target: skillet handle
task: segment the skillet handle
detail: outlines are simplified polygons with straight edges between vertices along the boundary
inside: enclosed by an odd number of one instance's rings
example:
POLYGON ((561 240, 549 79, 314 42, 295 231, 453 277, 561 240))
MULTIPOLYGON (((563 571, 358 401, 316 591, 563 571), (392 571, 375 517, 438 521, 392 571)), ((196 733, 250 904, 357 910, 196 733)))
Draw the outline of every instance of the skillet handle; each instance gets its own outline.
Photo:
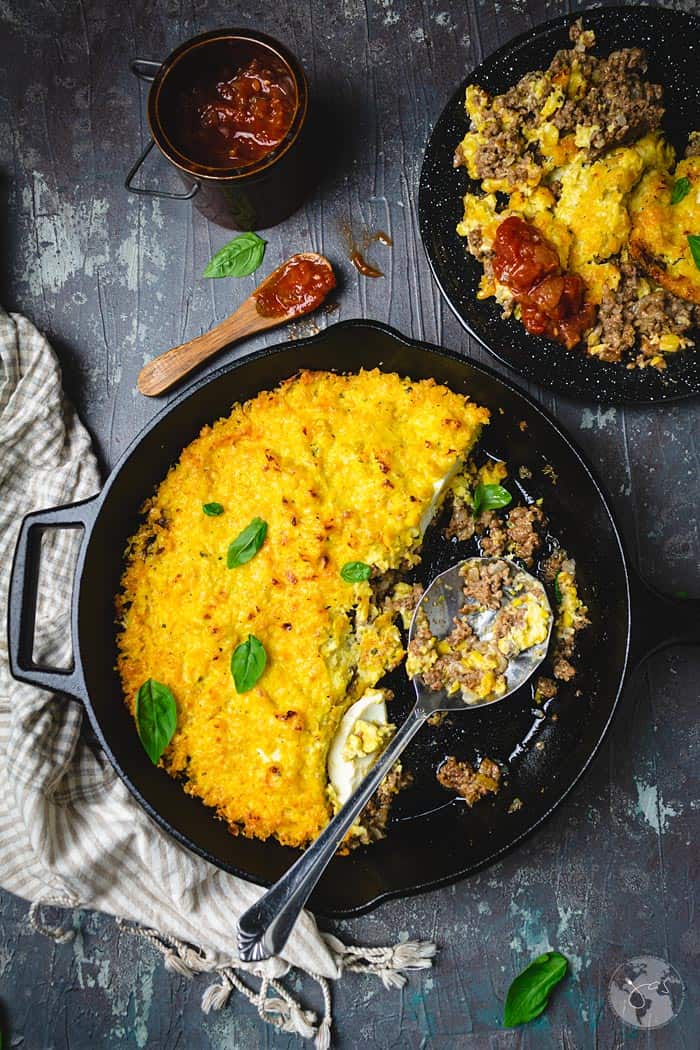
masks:
POLYGON ((82 530, 82 543, 95 515, 98 498, 94 497, 72 505, 33 512, 24 517, 20 530, 11 573, 8 597, 8 648, 10 672, 14 678, 50 691, 67 693, 84 702, 86 694, 82 670, 77 654, 76 641, 73 636, 73 666, 68 669, 59 669, 35 663, 33 652, 40 563, 41 536, 46 529, 56 527, 82 530))
POLYGON ((634 667, 653 654, 675 645, 700 645, 700 599, 673 597, 664 594, 647 583, 634 571, 630 571, 630 585, 632 612, 632 633, 630 651, 630 667, 634 667))

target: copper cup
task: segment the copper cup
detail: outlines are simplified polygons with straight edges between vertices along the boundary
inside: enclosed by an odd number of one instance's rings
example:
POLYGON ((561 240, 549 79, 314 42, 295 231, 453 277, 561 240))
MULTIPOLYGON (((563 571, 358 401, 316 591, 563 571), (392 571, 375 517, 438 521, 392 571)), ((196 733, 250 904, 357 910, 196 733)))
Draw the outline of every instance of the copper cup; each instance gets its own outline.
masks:
POLYGON ((193 201, 195 207, 214 223, 236 230, 264 229, 278 224, 300 207, 312 181, 307 134, 308 86, 304 71, 297 59, 281 44, 265 34, 243 29, 225 29, 202 34, 183 43, 161 63, 137 59, 132 62, 131 69, 139 78, 150 82, 147 112, 152 139, 126 177, 125 186, 130 192, 150 196, 193 201), (187 89, 205 69, 215 69, 232 47, 251 49, 269 56, 284 67, 295 87, 296 103, 291 125, 283 140, 271 151, 257 161, 239 167, 205 164, 202 157, 186 156, 178 123, 181 112, 180 103, 187 89), (134 185, 134 178, 154 145, 177 171, 188 188, 182 193, 134 185))

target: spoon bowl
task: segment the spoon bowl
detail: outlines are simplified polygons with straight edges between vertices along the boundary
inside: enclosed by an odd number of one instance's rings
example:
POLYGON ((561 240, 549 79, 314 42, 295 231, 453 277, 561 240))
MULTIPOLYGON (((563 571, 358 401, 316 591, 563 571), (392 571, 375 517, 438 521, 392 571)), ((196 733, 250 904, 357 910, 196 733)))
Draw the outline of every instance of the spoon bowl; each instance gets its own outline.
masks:
MULTIPOLYGON (((471 565, 506 564, 510 570, 510 579, 504 586, 504 599, 509 600, 517 595, 519 585, 525 582, 538 596, 538 600, 549 615, 546 637, 540 642, 509 657, 505 674, 507 690, 499 695, 472 703, 465 700, 460 692, 450 695, 444 690, 432 691, 427 688, 419 675, 413 678, 418 704, 430 714, 440 711, 461 711, 470 706, 484 707, 499 702, 521 687, 534 673, 545 658, 549 645, 554 618, 544 586, 538 579, 507 557, 472 557, 457 563, 433 578, 421 597, 414 611, 409 630, 409 646, 415 637, 417 624, 423 612, 427 618, 431 633, 437 638, 446 638, 464 606, 463 571, 471 565)), ((498 610, 489 609, 469 614, 465 617, 479 640, 487 640, 490 636, 498 610)))

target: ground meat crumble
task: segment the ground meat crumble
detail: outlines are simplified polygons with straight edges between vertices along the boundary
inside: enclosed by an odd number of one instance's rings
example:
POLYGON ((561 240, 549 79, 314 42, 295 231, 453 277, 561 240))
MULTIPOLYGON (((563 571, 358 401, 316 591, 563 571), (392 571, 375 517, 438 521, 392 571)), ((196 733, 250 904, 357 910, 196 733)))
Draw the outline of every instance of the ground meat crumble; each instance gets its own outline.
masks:
POLYGON ((385 837, 392 804, 396 795, 414 781, 411 773, 403 769, 401 763, 397 762, 388 773, 362 812, 359 819, 360 831, 347 839, 345 844, 347 848, 351 849, 377 841, 385 837))
MULTIPOLYGON (((664 112, 662 86, 646 82, 646 56, 641 48, 627 48, 612 53, 605 58, 598 58, 586 50, 594 44, 594 35, 584 29, 579 19, 569 30, 574 48, 558 51, 545 75, 550 90, 554 88, 556 75, 576 65, 588 82, 588 89, 579 97, 568 99, 551 117, 562 136, 576 130, 577 125, 596 128, 588 149, 589 156, 595 157, 606 149, 634 140, 649 131, 659 127, 664 112)), ((490 109, 480 130, 486 140, 475 155, 478 178, 507 179, 513 187, 526 180, 538 166, 537 154, 524 150, 523 132, 537 126, 541 119, 542 99, 540 71, 527 74, 499 98, 498 108, 490 109)), ((458 150, 455 159, 456 166, 464 162, 458 150)))
POLYGON ((476 527, 476 521, 472 507, 463 500, 453 499, 449 521, 445 529, 445 534, 448 539, 454 538, 461 542, 470 540, 474 535, 476 527))
POLYGON ((535 685, 536 695, 540 698, 546 700, 553 698, 558 693, 558 687, 556 682, 549 678, 541 675, 536 681, 535 685))
POLYGON ((619 362, 638 345, 638 353, 634 363, 642 366, 658 354, 658 338, 663 332, 683 336, 700 321, 700 308, 662 288, 640 297, 640 281, 646 281, 645 274, 633 260, 614 260, 620 271, 621 276, 617 289, 605 294, 599 307, 596 323, 588 338, 590 344, 596 344, 595 355, 603 361, 619 362))
POLYGON ((576 45, 573 51, 561 51, 555 57, 550 67, 552 74, 570 66, 574 56, 591 84, 581 98, 570 99, 554 114, 552 121, 563 133, 574 132, 577 125, 599 128, 591 139, 589 151, 593 157, 612 146, 621 145, 634 140, 659 126, 664 113, 662 86, 649 83, 644 79, 647 68, 646 55, 641 48, 627 48, 612 53, 606 58, 599 59, 583 50, 579 43, 586 35, 579 20, 572 28, 571 37, 576 45))
POLYGON ((382 607, 383 611, 400 616, 404 625, 407 626, 423 593, 423 588, 421 584, 397 586, 384 598, 382 607))
POLYGON ((483 564, 470 564, 462 574, 465 603, 465 608, 482 608, 495 610, 499 608, 503 599, 503 585, 508 582, 509 570, 507 565, 497 562, 483 564))
POLYGON ((509 551, 522 560, 526 566, 531 567, 533 563, 533 555, 539 548, 541 544, 541 533, 546 524, 546 518, 540 507, 535 504, 513 508, 507 515, 506 531, 509 551))
POLYGON ((488 758, 483 758, 476 770, 469 762, 459 761, 453 756, 449 756, 437 771, 437 780, 445 789, 453 791, 465 801, 470 807, 482 798, 490 794, 496 794, 499 790, 501 778, 501 771, 497 763, 488 758))

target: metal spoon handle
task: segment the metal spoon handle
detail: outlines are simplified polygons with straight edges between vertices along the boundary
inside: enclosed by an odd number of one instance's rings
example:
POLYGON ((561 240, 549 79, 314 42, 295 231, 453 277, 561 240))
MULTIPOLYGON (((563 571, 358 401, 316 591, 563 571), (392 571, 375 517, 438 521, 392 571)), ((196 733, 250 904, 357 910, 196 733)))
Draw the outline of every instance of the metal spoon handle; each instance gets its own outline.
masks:
POLYGON ((241 960, 248 962, 259 961, 278 954, 284 946, 300 913, 323 872, 351 826, 387 773, 425 721, 428 713, 414 707, 383 753, 348 800, 315 841, 280 879, 240 918, 238 926, 238 949, 241 960))

